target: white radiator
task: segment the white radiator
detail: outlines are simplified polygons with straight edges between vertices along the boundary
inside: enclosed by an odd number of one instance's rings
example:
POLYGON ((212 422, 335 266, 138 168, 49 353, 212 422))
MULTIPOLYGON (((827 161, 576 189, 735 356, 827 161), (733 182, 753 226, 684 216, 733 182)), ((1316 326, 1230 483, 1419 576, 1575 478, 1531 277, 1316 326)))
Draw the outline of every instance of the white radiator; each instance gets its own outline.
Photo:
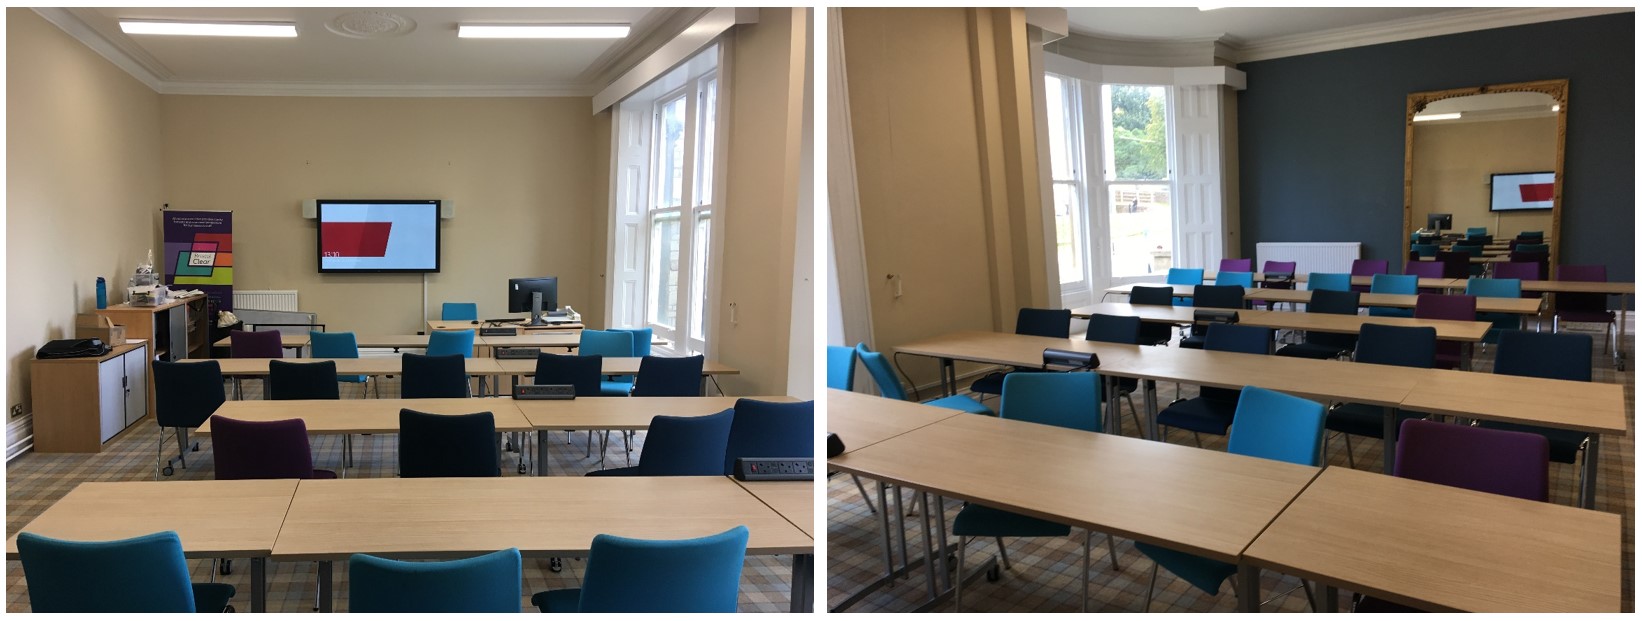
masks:
POLYGON ((1337 273, 1350 273, 1353 261, 1360 258, 1361 242, 1262 242, 1257 244, 1255 269, 1260 270, 1266 261, 1291 261, 1296 262, 1295 274, 1302 275, 1312 272, 1337 273))
POLYGON ((235 290, 233 296, 234 308, 279 311, 298 311, 298 290, 264 290, 260 291, 246 290, 235 290))

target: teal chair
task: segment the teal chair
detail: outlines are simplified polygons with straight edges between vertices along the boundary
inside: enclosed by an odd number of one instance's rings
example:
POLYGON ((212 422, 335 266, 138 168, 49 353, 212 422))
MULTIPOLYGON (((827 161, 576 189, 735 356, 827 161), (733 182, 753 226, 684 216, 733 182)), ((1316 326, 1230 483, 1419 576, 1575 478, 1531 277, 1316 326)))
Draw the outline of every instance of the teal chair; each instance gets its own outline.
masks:
MULTIPOLYGON (((1190 285, 1194 286, 1203 284, 1204 270, 1196 268, 1169 268, 1165 284, 1174 285, 1190 285)), ((1175 306, 1192 306, 1192 299, 1183 297, 1174 297, 1175 306)))
POLYGON ((476 303, 466 302, 447 302, 442 304, 441 315, 441 320, 446 321, 473 321, 478 319, 477 307, 476 303))
MULTIPOLYGON (((1402 295, 1418 295, 1418 276, 1410 275, 1374 274, 1371 281, 1370 293, 1378 293, 1402 295)), ((1369 316, 1396 317, 1413 317, 1413 310, 1401 308, 1369 307, 1369 316)))
POLYGON ((1307 289, 1314 291, 1320 290, 1351 291, 1351 273, 1331 273, 1311 272, 1307 278, 1307 289))
POLYGON ((474 348, 475 330, 442 330, 432 332, 429 336, 429 340, 425 355, 430 356, 461 355, 466 358, 472 358, 474 354, 474 348))
POLYGON ((1420 244, 1416 243, 1411 246, 1411 251, 1420 257, 1435 257, 1440 248, 1438 244, 1420 244))
POLYGON ((827 387, 840 390, 853 390, 856 362, 856 350, 850 347, 828 345, 827 350, 827 387))
POLYGON ((1484 236, 1488 234, 1486 227, 1468 227, 1466 231, 1466 237, 1477 237, 1484 236))
POLYGON ((353 554, 348 561, 349 583, 349 613, 519 613, 522 594, 522 558, 517 548, 510 548, 471 558, 442 561, 401 561, 360 554, 353 554))
MULTIPOLYGON (((1466 294, 1479 297, 1512 298, 1520 298, 1522 290, 1520 279, 1508 278, 1472 278, 1467 280, 1466 294)), ((1483 342, 1491 344, 1498 342, 1501 330, 1517 330, 1521 323, 1519 315, 1504 313, 1478 313, 1477 320, 1491 322, 1493 325, 1484 336, 1483 342)))
MULTIPOLYGON (((632 336, 632 357, 642 358, 650 356, 652 352, 653 338, 653 328, 647 327, 643 328, 612 328, 606 331, 612 332, 627 333, 632 336)), ((610 381, 633 383, 637 378, 632 375, 613 376, 610 381)), ((628 430, 627 434, 631 436, 632 432, 628 430)))
MULTIPOLYGON (((1101 414, 1101 377, 1094 373, 1038 373, 1012 374, 1006 377, 999 408, 1001 418, 1094 433, 1102 432, 1103 422, 1101 414)), ((997 543, 1003 568, 1010 568, 1002 537, 1065 537, 1071 534, 1071 526, 970 502, 958 513, 953 523, 953 534, 959 538, 957 549, 957 575, 962 577, 965 564, 965 551, 970 537, 993 538, 997 543)), ((1084 609, 1087 613, 1087 586, 1090 580, 1091 550, 1089 543, 1093 533, 1086 531, 1083 569, 1084 609)), ((954 608, 961 612, 962 580, 955 580, 954 608)), ((1115 542, 1107 536, 1113 570, 1118 570, 1115 542)))
POLYGON ((737 526, 722 533, 694 539, 678 540, 643 540, 600 534, 593 538, 581 588, 543 591, 533 595, 530 602, 546 613, 737 613, 738 593, 749 533, 745 526, 737 526))
POLYGON ((74 541, 57 539, 28 532, 18 534, 16 544, 27 586, 32 613, 166 613, 233 612, 228 602, 236 593, 235 586, 218 583, 192 583, 179 536, 172 530, 127 539, 110 541, 74 541))
POLYGON ((1549 245, 1542 243, 1535 243, 1533 244, 1518 244, 1514 250, 1515 252, 1530 253, 1549 253, 1549 245))
MULTIPOLYGON (((896 400, 906 400, 907 395, 890 364, 883 354, 867 350, 865 343, 856 345, 856 353, 874 381, 883 397, 896 400)), ((978 414, 993 415, 992 409, 965 395, 954 395, 925 402, 923 404, 932 406, 978 414)))
MULTIPOLYGON (((1231 428, 1228 446, 1229 453, 1319 467, 1326 409, 1322 404, 1257 387, 1243 387, 1231 428)), ((1134 546, 1154 562, 1143 611, 1148 613, 1156 584, 1158 567, 1162 567, 1212 596, 1218 595, 1221 584, 1238 572, 1236 565, 1137 541, 1134 546)))
POLYGON ((1220 272, 1217 276, 1215 282, 1216 286, 1238 285, 1248 289, 1254 288, 1253 274, 1250 272, 1220 272))
MULTIPOLYGON (((356 359, 360 357, 356 338, 354 332, 330 332, 310 331, 310 351, 313 358, 356 359)), ((368 387, 369 376, 361 375, 337 375, 337 381, 347 383, 363 383, 362 389, 368 387)), ((376 387, 377 397, 381 398, 379 382, 376 387)))
MULTIPOLYGON (((592 330, 583 330, 580 335, 578 355, 598 355, 609 358, 616 357, 632 357, 633 349, 632 341, 633 333, 625 332, 592 330)), ((631 379, 624 380, 609 378, 601 381, 601 394, 608 396, 626 396, 631 393, 633 384, 631 379)))

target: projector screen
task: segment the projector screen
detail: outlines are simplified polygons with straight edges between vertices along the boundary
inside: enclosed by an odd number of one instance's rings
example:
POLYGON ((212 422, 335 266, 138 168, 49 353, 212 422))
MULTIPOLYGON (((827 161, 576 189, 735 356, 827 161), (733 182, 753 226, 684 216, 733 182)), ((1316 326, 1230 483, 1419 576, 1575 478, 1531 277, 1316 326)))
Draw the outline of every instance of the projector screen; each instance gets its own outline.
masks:
POLYGON ((1490 211, 1516 211, 1549 209, 1553 208, 1555 172, 1536 172, 1533 173, 1492 174, 1490 211))
POLYGON ((440 243, 439 226, 440 200, 317 200, 316 204, 318 221, 319 273, 364 272, 439 272, 440 243))

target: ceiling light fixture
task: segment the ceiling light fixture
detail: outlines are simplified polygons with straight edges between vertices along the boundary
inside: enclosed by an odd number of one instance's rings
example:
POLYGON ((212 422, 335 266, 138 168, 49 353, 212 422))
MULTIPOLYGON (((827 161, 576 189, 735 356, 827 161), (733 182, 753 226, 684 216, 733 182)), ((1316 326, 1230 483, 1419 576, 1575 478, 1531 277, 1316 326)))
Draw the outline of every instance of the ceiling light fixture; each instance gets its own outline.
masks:
POLYGON ((1203 12, 1216 10, 1221 9, 1227 7, 1215 6, 1207 6, 1205 7, 1197 7, 1199 11, 1203 11, 1203 12))
POLYGON ((287 23, 252 22, 187 22, 165 21, 121 20, 120 25, 122 31, 127 34, 203 36, 250 37, 294 37, 298 36, 295 24, 287 23))
POLYGON ((1462 117, 1462 113, 1454 113, 1431 114, 1419 115, 1415 115, 1412 121, 1419 122, 1457 119, 1462 117))
POLYGON ((599 39, 624 38, 628 36, 631 27, 624 25, 598 24, 500 24, 488 25, 460 24, 458 28, 458 38, 540 39, 599 39))

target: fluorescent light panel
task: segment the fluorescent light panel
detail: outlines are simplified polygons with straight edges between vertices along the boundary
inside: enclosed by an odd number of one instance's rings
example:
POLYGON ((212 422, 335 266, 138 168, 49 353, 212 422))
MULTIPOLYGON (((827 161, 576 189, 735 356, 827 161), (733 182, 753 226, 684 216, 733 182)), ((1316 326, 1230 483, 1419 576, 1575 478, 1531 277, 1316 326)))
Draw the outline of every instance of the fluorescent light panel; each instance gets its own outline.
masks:
POLYGON ((630 27, 626 25, 594 24, 575 25, 571 24, 529 24, 483 25, 460 24, 458 32, 459 38, 541 39, 595 39, 624 38, 629 35, 630 27))
POLYGON ((295 24, 285 23, 221 22, 134 21, 130 20, 120 20, 120 27, 125 34, 201 36, 253 37, 298 37, 295 24))
POLYGON ((1437 114, 1417 115, 1412 119, 1416 122, 1431 121, 1455 119, 1463 117, 1461 113, 1445 113, 1443 114, 1437 114))

